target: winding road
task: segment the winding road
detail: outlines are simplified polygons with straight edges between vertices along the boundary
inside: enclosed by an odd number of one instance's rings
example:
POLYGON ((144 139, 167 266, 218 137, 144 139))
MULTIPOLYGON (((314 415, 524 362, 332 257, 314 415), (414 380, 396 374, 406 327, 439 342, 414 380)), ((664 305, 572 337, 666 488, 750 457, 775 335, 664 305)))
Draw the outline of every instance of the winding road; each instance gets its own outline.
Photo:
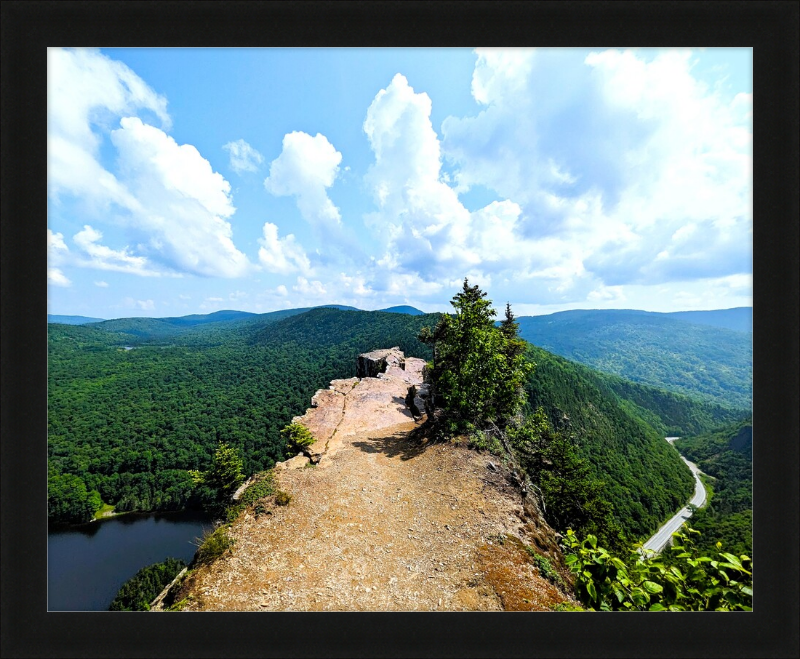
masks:
MULTIPOLYGON (((692 515, 689 505, 700 507, 706 502, 706 491, 699 477, 700 471, 696 464, 689 461, 685 457, 681 456, 692 472, 695 479, 695 491, 693 496, 688 505, 682 509, 669 520, 649 539, 644 543, 642 549, 643 553, 649 550, 658 554, 664 548, 670 539, 672 534, 680 528, 692 515)), ((666 437, 665 440, 672 444, 679 437, 666 437)))

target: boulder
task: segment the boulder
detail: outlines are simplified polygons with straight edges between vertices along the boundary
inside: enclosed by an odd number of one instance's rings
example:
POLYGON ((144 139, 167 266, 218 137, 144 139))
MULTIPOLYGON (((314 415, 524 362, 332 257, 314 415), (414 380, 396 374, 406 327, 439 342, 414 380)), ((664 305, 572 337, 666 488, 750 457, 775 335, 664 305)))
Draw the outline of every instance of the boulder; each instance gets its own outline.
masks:
POLYGON ((376 377, 380 374, 386 372, 389 367, 395 367, 402 370, 406 358, 397 346, 389 349, 382 349, 360 354, 357 361, 357 378, 376 377))
POLYGON ((430 394, 430 384, 425 383, 415 387, 412 385, 414 389, 414 394, 413 403, 418 412, 415 416, 421 416, 423 413, 428 415, 428 410, 430 394))
POLYGON ((309 464, 310 460, 307 456, 300 454, 284 462, 276 463, 275 469, 280 470, 290 470, 302 468, 309 464))

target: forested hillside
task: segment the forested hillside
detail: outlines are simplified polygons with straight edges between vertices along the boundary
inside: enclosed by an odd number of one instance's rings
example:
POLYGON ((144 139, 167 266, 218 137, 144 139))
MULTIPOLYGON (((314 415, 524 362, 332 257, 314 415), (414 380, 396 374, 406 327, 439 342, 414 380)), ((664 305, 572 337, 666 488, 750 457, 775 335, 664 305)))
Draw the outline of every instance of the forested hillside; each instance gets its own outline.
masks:
POLYGON ((567 428, 576 438, 579 455, 588 459, 593 468, 593 475, 604 483, 603 497, 613 505, 615 516, 626 535, 639 538, 651 533, 669 516, 685 504, 693 489, 692 476, 679 457, 663 439, 663 435, 633 413, 606 383, 603 377, 584 367, 532 346, 529 355, 536 365, 527 387, 530 410, 544 408, 554 426, 567 428))
POLYGON ((206 469, 220 439, 241 450, 247 474, 264 469, 283 457, 284 441, 279 431, 306 408, 315 390, 326 386, 331 379, 352 376, 357 354, 384 345, 399 345, 408 354, 426 355, 428 350, 415 339, 422 325, 432 323, 430 318, 400 314, 352 312, 323 308, 275 323, 235 322, 224 331, 210 323, 181 335, 169 337, 102 331, 105 324, 84 326, 50 325, 49 330, 49 428, 50 506, 52 517, 67 521, 86 521, 92 491, 96 490, 104 502, 116 505, 117 511, 175 509, 189 504, 193 486, 186 469, 206 469), (76 477, 63 481, 64 473, 76 477))
POLYGON ((701 532, 702 548, 711 549, 718 541, 722 542, 724 550, 738 555, 743 553, 752 556, 752 419, 749 418, 737 424, 731 424, 716 432, 678 439, 674 445, 689 459, 697 463, 701 470, 713 478, 711 497, 708 506, 695 512, 690 525, 701 532))
MULTIPOLYGON (((137 327, 122 325, 128 332, 108 331, 109 323, 81 326, 49 325, 49 403, 50 507, 52 519, 80 522, 90 517, 99 499, 122 510, 178 509, 191 503, 193 485, 186 470, 207 468, 220 440, 240 450, 247 475, 269 467, 284 456, 284 441, 279 430, 307 408, 312 394, 332 379, 353 376, 357 354, 379 347, 399 346, 408 355, 430 358, 430 348, 417 339, 422 326, 434 326, 440 316, 354 311, 320 308, 275 320, 275 314, 201 323, 171 335, 160 333, 160 319, 139 319, 137 327)), ((683 501, 684 477, 672 451, 662 454, 664 428, 686 435, 680 424, 688 420, 699 433, 731 419, 733 412, 639 385, 630 385, 536 349, 531 352, 537 366, 528 388, 532 407, 544 406, 553 416, 564 410, 580 432, 579 453, 590 459, 597 476, 608 484, 609 494, 628 533, 643 534, 683 501), (635 401, 626 399, 626 387, 637 394, 635 401), (646 421, 640 418, 648 405, 646 421)))
POLYGON ((519 318, 520 334, 526 340, 553 353, 629 380, 680 393, 731 408, 749 409, 752 401, 752 334, 688 322, 662 314, 621 310, 588 311, 576 310, 541 316, 519 318))

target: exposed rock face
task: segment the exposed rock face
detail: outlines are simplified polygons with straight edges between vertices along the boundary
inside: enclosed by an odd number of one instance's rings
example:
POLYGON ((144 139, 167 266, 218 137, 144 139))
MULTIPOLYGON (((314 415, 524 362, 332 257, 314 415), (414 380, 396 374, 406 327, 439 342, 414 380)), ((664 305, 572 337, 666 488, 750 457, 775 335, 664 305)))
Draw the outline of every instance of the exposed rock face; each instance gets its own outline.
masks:
POLYGON ((309 464, 310 460, 307 456, 301 454, 282 462, 277 462, 274 469, 281 470, 289 470, 302 468, 309 464))
POLYGON ((376 350, 359 355, 357 362, 357 375, 359 378, 370 377, 376 377, 380 374, 386 372, 388 367, 394 366, 402 370, 404 367, 405 358, 398 346, 393 348, 376 350))
POLYGON ((332 381, 329 388, 317 391, 310 402, 312 406, 303 416, 295 417, 292 421, 304 425, 316 439, 315 443, 303 450, 311 462, 324 467, 330 461, 322 460, 323 456, 331 456, 339 449, 344 438, 368 430, 376 430, 408 422, 420 417, 424 409, 424 401, 415 414, 406 401, 411 387, 421 388, 424 360, 416 358, 406 358, 398 347, 389 349, 377 350, 359 355, 357 370, 360 377, 332 381), (362 375, 368 372, 375 375, 362 375))

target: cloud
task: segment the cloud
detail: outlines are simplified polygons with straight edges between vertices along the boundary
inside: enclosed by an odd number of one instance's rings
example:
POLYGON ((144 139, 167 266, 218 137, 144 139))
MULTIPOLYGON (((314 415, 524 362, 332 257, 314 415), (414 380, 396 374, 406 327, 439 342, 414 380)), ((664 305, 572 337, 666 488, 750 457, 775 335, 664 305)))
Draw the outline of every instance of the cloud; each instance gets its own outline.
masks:
POLYGON ((263 156, 243 139, 225 144, 222 148, 229 152, 230 162, 231 168, 238 174, 247 171, 256 172, 263 161, 263 156))
POLYGON ((63 192, 89 196, 99 203, 113 202, 128 206, 135 203, 114 175, 104 169, 98 161, 102 139, 99 132, 112 125, 116 117, 134 115, 139 112, 149 113, 160 120, 162 127, 168 129, 170 125, 166 99, 155 92, 128 67, 101 54, 95 49, 75 49, 47 48, 48 136, 48 187, 50 194, 56 197, 63 192))
POLYGON ((155 310, 155 303, 152 299, 142 300, 137 300, 130 297, 126 297, 123 302, 124 306, 133 308, 137 308, 144 311, 151 311, 155 310))
POLYGON ((490 249, 514 261, 536 297, 553 295, 553 301, 582 300, 585 295, 629 285, 648 285, 699 278, 712 279, 751 271, 752 217, 751 182, 752 160, 752 96, 742 93, 729 100, 692 75, 693 53, 670 49, 648 59, 633 51, 513 50, 477 51, 472 93, 483 107, 475 117, 448 117, 442 124, 442 153, 453 168, 452 177, 459 193, 483 185, 514 206, 490 219, 477 219, 486 209, 472 214, 472 232, 483 226, 482 236, 473 249, 491 264, 490 249))
POLYGON ((66 277, 60 269, 51 267, 47 271, 47 275, 48 283, 58 286, 63 287, 67 287, 71 285, 71 281, 66 277))
POLYGON ((484 48, 476 50, 477 60, 472 79, 471 92, 476 101, 481 104, 487 105, 497 98, 517 93, 523 90, 527 78, 531 71, 534 51, 530 49, 518 48, 484 48))
POLYGON ((54 232, 48 228, 47 231, 47 261, 48 263, 47 276, 48 283, 56 286, 67 287, 72 283, 59 267, 70 258, 69 250, 63 238, 63 234, 54 232))
POLYGON ((377 94, 367 113, 364 128, 375 155, 375 162, 366 177, 379 210, 365 218, 378 235, 387 236, 387 251, 374 265, 381 269, 373 273, 372 285, 378 290, 397 295, 404 290, 411 290, 421 296, 438 294, 444 286, 459 285, 465 275, 486 286, 501 273, 531 272, 534 262, 537 268, 552 266, 554 256, 564 250, 553 249, 552 241, 535 242, 524 235, 524 219, 521 205, 510 200, 495 201, 473 212, 467 209, 442 174, 440 143, 430 121, 431 103, 426 94, 415 92, 402 75, 397 74, 387 88, 377 94))
POLYGON ((325 136, 319 133, 313 137, 303 132, 294 132, 284 135, 282 152, 270 165, 270 173, 264 184, 268 191, 277 196, 294 196, 301 214, 305 220, 314 225, 338 226, 341 219, 340 211, 327 196, 327 189, 332 186, 337 175, 342 156, 331 144, 325 136))
POLYGON ((143 276, 157 276, 161 274, 150 268, 146 257, 132 255, 127 247, 117 251, 98 243, 102 238, 102 233, 94 229, 89 225, 85 225, 83 230, 73 236, 73 241, 88 258, 77 262, 81 265, 102 270, 116 271, 143 276))
POLYGON ((296 284, 292 287, 294 291, 307 298, 317 300, 325 298, 328 292, 325 286, 319 280, 309 281, 300 275, 296 280, 296 284))
MULTIPOLYGON (((230 194, 230 185, 191 144, 178 145, 165 131, 170 125, 166 99, 156 93, 127 67, 93 50, 66 50, 48 49, 48 190, 55 202, 65 193, 78 198, 99 223, 110 217, 126 228, 133 240, 125 256, 145 258, 162 269, 205 276, 239 277, 253 267, 234 244, 229 219, 235 211, 230 194), (113 174, 101 164, 99 155, 105 136, 109 136, 118 156, 117 170, 113 174), (161 129, 149 124, 136 114, 160 120, 161 129)), ((88 260, 82 264, 93 268, 95 261, 88 260)))
POLYGON ((263 225, 263 238, 259 239, 261 246, 259 250, 259 259, 264 268, 273 273, 286 274, 298 271, 308 275, 312 273, 311 264, 303 248, 296 240, 294 235, 290 234, 280 240, 278 236, 278 227, 274 224, 268 222, 263 225))
POLYGON ((62 263, 65 257, 69 254, 69 250, 64 240, 63 234, 54 232, 48 228, 47 231, 47 246, 48 264, 53 265, 62 263))
POLYGON ((137 118, 122 118, 119 129, 112 132, 112 141, 120 153, 123 171, 142 208, 130 216, 129 226, 143 236, 142 251, 171 269, 203 276, 236 277, 245 274, 251 267, 245 255, 233 244, 231 224, 227 220, 235 211, 230 194, 230 185, 192 145, 179 145, 163 131, 143 123, 137 118))
POLYGON ((94 282, 95 286, 103 288, 107 288, 109 285, 107 282, 103 281, 96 281, 94 282))

